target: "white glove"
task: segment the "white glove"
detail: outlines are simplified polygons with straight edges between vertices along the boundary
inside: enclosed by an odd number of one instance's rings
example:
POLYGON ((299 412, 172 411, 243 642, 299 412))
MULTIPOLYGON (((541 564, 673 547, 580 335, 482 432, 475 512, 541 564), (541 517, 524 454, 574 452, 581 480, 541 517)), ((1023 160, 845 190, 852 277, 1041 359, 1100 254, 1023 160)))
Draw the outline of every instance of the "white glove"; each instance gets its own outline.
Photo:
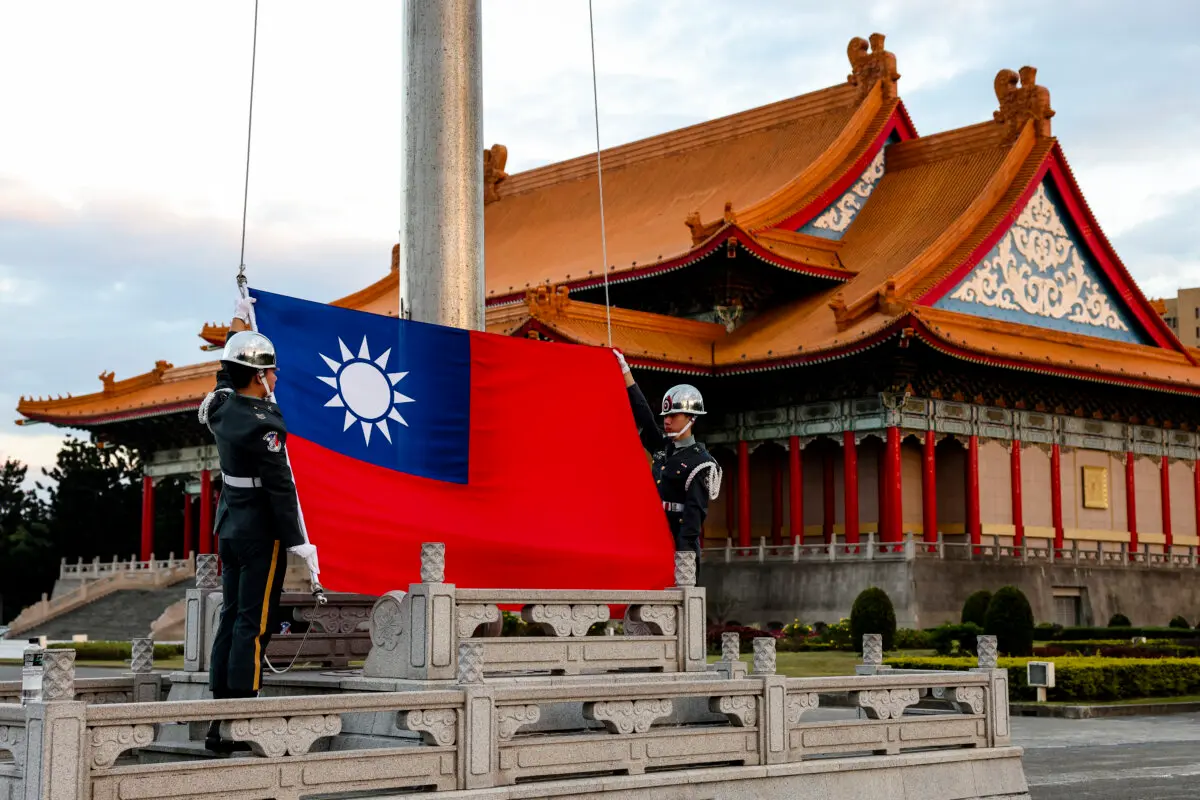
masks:
POLYGON ((317 549, 314 545, 308 544, 302 544, 288 548, 290 553, 291 552, 302 558, 305 562, 313 579, 316 580, 320 572, 317 554, 317 549))
POLYGON ((622 374, 629 374, 631 371, 622 353, 614 348, 613 351, 621 367, 622 374))
POLYGON ((250 324, 250 320, 252 311, 252 304, 256 302, 255 298, 249 297, 245 297, 238 300, 235 306, 234 318, 242 320, 245 324, 250 324))

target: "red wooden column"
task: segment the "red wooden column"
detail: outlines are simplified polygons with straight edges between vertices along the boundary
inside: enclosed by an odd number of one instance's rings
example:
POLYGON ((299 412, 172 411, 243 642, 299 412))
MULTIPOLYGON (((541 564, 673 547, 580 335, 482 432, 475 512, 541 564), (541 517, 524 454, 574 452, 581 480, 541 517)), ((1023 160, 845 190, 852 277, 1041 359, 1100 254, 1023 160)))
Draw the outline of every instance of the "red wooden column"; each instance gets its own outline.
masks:
POLYGON ((772 486, 772 512, 771 533, 772 545, 777 546, 782 545, 783 505, 783 467, 782 460, 772 448, 771 465, 770 463, 772 486))
POLYGON ((1127 506, 1127 524, 1130 536, 1129 543, 1130 559, 1133 560, 1139 548, 1136 503, 1136 486, 1134 466, 1135 462, 1135 456, 1133 452, 1127 452, 1125 473, 1127 506))
POLYGON ((1193 462, 1194 484, 1194 502, 1196 518, 1196 529, 1199 536, 1200 534, 1200 462, 1193 462))
POLYGON ((968 448, 967 502, 967 527, 970 543, 974 545, 979 545, 981 541, 979 466, 978 438, 975 434, 969 437, 968 448))
POLYGON ((843 463, 844 471, 844 527, 845 539, 847 543, 856 544, 860 542, 859 529, 858 468, 855 435, 853 431, 845 431, 843 435, 844 455, 843 463))
POLYGON ((1051 480, 1052 522, 1054 530, 1054 548, 1057 558, 1057 552, 1064 546, 1064 528, 1063 524, 1060 449, 1058 443, 1053 443, 1051 451, 1051 480))
POLYGON ((154 489, 153 478, 149 476, 143 476, 143 485, 142 514, 141 522, 140 561, 146 561, 150 560, 153 548, 154 524, 154 489))
POLYGON ((213 552, 212 544, 213 526, 213 496, 210 470, 201 470, 200 479, 198 538, 199 545, 197 550, 198 554, 208 554, 213 552))
MULTIPOLYGON (((789 481, 789 532, 793 543, 803 544, 803 493, 801 449, 798 436, 790 436, 788 444, 789 467, 788 471, 789 481)), ((1198 483, 1198 492, 1200 492, 1200 483, 1198 483)), ((1197 512, 1200 513, 1200 505, 1197 512)))
POLYGON ((183 515, 184 519, 183 536, 183 557, 186 559, 193 550, 193 526, 192 499, 191 495, 185 492, 183 499, 183 515))
POLYGON ((836 516, 835 473, 834 458, 832 450, 826 449, 823 454, 823 508, 822 533, 825 544, 830 544, 833 540, 833 530, 836 516))
POLYGON ((1010 460, 1011 490, 1011 511, 1014 529, 1014 546, 1020 548, 1023 544, 1024 534, 1022 488, 1021 457, 1021 442, 1018 438, 1012 441, 1010 460))
POLYGON ((1167 455, 1161 456, 1160 471, 1161 498, 1162 508, 1163 531, 1165 539, 1164 553, 1170 554, 1173 543, 1170 496, 1169 461, 1167 455))
POLYGON ((926 432, 924 443, 923 456, 922 485, 922 511, 923 537, 926 543, 935 543, 937 538, 936 461, 936 434, 931 430, 926 432))
POLYGON ((897 426, 887 427, 886 454, 885 462, 882 466, 884 470, 886 511, 880 515, 885 522, 884 541, 895 543, 901 542, 903 537, 902 530, 903 525, 902 496, 901 432, 897 426))
POLYGON ((738 465, 738 496, 739 544, 743 546, 749 546, 751 542, 750 472, 749 467, 749 453, 748 442, 739 440, 737 449, 738 465))

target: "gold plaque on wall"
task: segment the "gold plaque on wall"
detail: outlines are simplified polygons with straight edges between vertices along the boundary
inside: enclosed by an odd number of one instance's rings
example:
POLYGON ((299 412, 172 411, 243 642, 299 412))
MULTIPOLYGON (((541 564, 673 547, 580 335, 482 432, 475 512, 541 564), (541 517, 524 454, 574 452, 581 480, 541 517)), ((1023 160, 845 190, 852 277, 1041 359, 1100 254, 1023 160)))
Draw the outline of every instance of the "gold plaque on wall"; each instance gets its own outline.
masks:
POLYGON ((1105 509, 1109 508, 1108 487, 1108 471, 1107 467, 1087 466, 1082 466, 1083 507, 1094 509, 1105 509))

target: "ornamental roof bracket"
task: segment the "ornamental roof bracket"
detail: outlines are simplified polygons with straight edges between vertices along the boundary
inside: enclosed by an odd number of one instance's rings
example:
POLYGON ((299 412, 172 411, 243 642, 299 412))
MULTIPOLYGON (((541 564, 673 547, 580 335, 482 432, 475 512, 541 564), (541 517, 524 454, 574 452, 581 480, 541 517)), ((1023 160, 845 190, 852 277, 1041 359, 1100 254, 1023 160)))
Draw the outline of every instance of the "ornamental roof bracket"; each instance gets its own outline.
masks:
POLYGON ((692 246, 697 246, 707 240, 725 225, 736 224, 736 215, 733 210, 733 205, 731 201, 727 201, 724 206, 723 219, 703 224, 699 211, 694 211, 685 218, 685 223, 691 232, 692 246))
POLYGON ((1009 139, 1015 139, 1028 121, 1033 121, 1035 134, 1039 137, 1048 137, 1052 136, 1050 120, 1056 113, 1050 106, 1050 94, 1047 88, 1036 83, 1037 68, 1030 66, 1023 66, 1018 73, 1008 69, 999 70, 994 80, 994 88, 1000 108, 992 114, 995 121, 1007 127, 1009 139))
POLYGON ((483 155, 484 205, 500 200, 499 185, 510 176, 504 170, 508 153, 506 145, 496 144, 489 148, 484 150, 483 155))
POLYGON ((554 316, 563 313, 570 303, 569 296, 569 288, 565 285, 552 286, 544 284, 527 290, 526 295, 526 301, 532 315, 537 316, 554 316))
POLYGON ((856 102, 861 102, 877 82, 881 83, 882 99, 885 102, 897 99, 897 82, 901 76, 898 72, 895 55, 884 49, 885 34, 874 33, 869 36, 869 42, 860 37, 855 37, 848 43, 847 54, 853 71, 848 77, 849 84, 856 87, 856 102))

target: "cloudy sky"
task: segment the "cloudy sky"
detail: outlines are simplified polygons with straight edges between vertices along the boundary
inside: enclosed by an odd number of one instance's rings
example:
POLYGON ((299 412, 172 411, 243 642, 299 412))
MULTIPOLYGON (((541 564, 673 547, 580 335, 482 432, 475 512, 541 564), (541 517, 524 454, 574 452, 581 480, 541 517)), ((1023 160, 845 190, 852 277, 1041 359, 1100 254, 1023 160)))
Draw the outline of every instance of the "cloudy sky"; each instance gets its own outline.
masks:
MULTIPOLYGON (((63 433, 45 425, 22 429, 11 425, 19 395, 98 391, 98 372, 112 369, 119 379, 148 370, 158 358, 182 365, 204 360, 196 334, 204 321, 229 319, 239 252, 253 0, 65 0, 0 2, 0 351, 0 458, 13 455, 36 467, 51 462, 63 433)), ((1200 283, 1200 38, 1200 3, 1192 1, 846 0, 821 4, 791 0, 595 0, 595 19, 602 143, 614 145, 839 83, 849 71, 844 48, 851 37, 882 31, 899 62, 900 92, 922 135, 987 120, 995 106, 992 81, 997 69, 1035 65, 1058 113, 1052 123, 1094 212, 1144 290, 1155 296, 1200 283)), ((354 291, 386 273, 400 217, 401 0, 261 0, 246 260, 253 283, 275 291, 323 301, 354 291)), ((486 142, 509 146, 509 173, 589 152, 594 148, 587 0, 486 0, 484 11, 484 126, 486 142)))

